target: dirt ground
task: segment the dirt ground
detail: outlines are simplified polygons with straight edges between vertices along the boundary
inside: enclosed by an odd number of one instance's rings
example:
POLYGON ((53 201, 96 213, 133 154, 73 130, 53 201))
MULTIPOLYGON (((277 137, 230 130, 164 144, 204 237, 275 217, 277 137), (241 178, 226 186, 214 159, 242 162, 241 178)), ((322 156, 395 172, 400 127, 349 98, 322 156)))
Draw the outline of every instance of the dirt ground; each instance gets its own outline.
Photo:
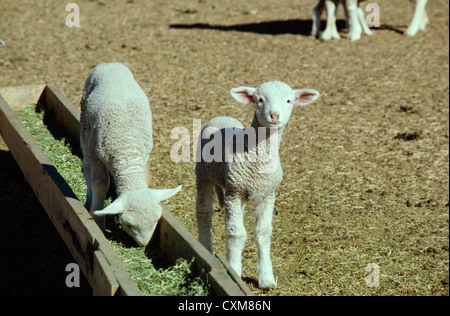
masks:
MULTIPOLYGON (((127 64, 150 99, 153 115, 155 145, 152 154, 152 188, 174 187, 181 183, 185 189, 165 204, 196 236, 194 162, 174 164, 168 153, 176 140, 170 138, 171 129, 182 125, 192 131, 193 119, 201 119, 203 124, 215 116, 224 115, 233 116, 249 126, 252 118, 252 108, 239 105, 229 97, 229 89, 242 85, 255 86, 272 79, 280 79, 295 88, 314 88, 321 92, 321 98, 311 106, 295 109, 284 135, 281 150, 284 179, 278 190, 273 226, 272 257, 278 288, 272 291, 261 291, 256 288, 256 249, 253 239, 252 211, 248 210, 245 221, 249 235, 244 253, 243 277, 256 294, 269 295, 449 295, 449 3, 443 0, 428 1, 427 7, 431 22, 426 32, 410 39, 402 35, 412 17, 412 10, 406 0, 379 0, 381 27, 371 36, 354 43, 343 40, 326 42, 310 37, 311 13, 316 0, 249 0, 245 1, 183 0, 171 1, 151 0, 76 1, 80 9, 80 28, 66 27, 65 1, 1 1, 0 6, 0 37, 7 44, 0 48, 0 87, 47 83, 55 83, 74 104, 78 105, 86 78, 94 66, 101 62, 119 61, 127 64), (365 270, 371 263, 379 267, 379 287, 366 286, 375 270, 365 270)), ((215 212, 214 251, 224 253, 223 213, 215 212)), ((1 177, 0 184, 2 213, 10 182, 16 183, 15 190, 27 192, 20 179, 1 177)), ((3 142, 0 148, 3 169, 12 160, 3 142)), ((3 243, 1 261, 13 256, 3 243)), ((341 35, 346 36, 345 23, 340 19, 341 35)), ((8 200, 9 210, 14 209, 13 201, 8 200)), ((19 173, 4 173, 19 178, 19 173)), ((340 8, 338 18, 344 18, 340 8)))

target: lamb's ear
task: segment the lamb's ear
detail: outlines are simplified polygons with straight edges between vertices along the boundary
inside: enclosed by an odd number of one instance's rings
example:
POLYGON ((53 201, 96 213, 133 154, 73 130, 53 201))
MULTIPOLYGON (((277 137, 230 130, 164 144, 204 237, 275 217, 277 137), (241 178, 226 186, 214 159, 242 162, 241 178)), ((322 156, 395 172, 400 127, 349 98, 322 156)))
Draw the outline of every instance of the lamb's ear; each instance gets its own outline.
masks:
POLYGON ((121 214, 123 211, 123 202, 121 198, 117 199, 112 203, 108 206, 102 210, 95 211, 92 213, 96 216, 112 215, 121 214))
POLYGON ((302 89, 298 90, 295 90, 295 94, 296 98, 295 99, 294 105, 299 106, 305 106, 310 104, 314 102, 320 97, 320 93, 318 91, 311 89, 302 89))
POLYGON ((156 200, 159 202, 164 201, 169 199, 179 192, 182 188, 182 185, 179 185, 179 186, 173 189, 148 189, 156 196, 156 200))
POLYGON ((255 88, 247 87, 240 87, 238 88, 233 88, 230 92, 231 96, 238 102, 244 104, 254 103, 253 95, 256 89, 255 88))

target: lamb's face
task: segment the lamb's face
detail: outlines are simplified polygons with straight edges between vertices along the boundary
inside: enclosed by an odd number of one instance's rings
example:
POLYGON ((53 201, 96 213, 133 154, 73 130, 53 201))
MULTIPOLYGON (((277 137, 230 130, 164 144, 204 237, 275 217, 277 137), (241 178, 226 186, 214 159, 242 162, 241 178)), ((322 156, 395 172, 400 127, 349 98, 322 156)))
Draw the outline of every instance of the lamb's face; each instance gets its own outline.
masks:
POLYGON ((150 240, 154 232, 162 213, 162 208, 161 203, 157 202, 150 190, 141 190, 139 191, 134 191, 129 193, 124 197, 125 201, 123 208, 123 213, 119 215, 119 221, 125 231, 141 246, 146 246, 150 240))
POLYGON ((276 82, 268 82, 258 87, 253 95, 253 97, 255 108, 255 113, 260 124, 265 127, 272 128, 284 128, 290 118, 296 98, 295 93, 288 85, 278 81, 276 82))
POLYGON ((258 88, 244 87, 235 88, 231 90, 232 97, 237 101, 243 104, 253 103, 255 107, 255 113, 260 125, 270 128, 284 128, 289 120, 292 112, 293 106, 304 106, 312 103, 319 98, 319 94, 316 90, 308 89, 295 90, 291 89, 289 85, 279 81, 270 81, 259 86, 258 88))
POLYGON ((92 212, 96 216, 115 215, 119 215, 119 221, 127 233, 134 238, 137 243, 141 246, 146 246, 150 240, 163 211, 162 206, 160 202, 164 201, 172 197, 182 189, 181 185, 173 189, 142 189, 121 194, 116 200, 104 209, 92 212))

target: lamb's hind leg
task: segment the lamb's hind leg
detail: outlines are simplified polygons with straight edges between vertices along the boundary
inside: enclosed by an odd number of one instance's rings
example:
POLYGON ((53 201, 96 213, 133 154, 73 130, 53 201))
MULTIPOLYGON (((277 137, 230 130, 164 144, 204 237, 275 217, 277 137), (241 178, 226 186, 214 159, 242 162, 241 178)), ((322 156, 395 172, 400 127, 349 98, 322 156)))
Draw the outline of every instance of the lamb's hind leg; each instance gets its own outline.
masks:
POLYGON ((197 223, 199 235, 199 242, 203 245, 212 253, 212 222, 213 210, 212 206, 213 202, 214 186, 210 183, 205 183, 198 181, 197 184, 196 212, 197 223))
POLYGON ((272 264, 270 256, 271 239, 272 231, 272 222, 275 199, 275 194, 272 194, 265 199, 256 206, 254 215, 255 219, 255 237, 258 250, 258 257, 257 270, 259 287, 264 289, 275 288, 276 284, 273 273, 272 264))

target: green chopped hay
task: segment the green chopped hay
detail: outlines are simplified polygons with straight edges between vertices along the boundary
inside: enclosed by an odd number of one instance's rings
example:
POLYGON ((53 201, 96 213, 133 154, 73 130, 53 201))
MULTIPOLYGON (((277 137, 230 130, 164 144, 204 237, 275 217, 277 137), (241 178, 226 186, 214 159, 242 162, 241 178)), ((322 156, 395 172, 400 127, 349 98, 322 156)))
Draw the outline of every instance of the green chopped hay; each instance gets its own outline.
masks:
POLYGON ((120 243, 112 241, 112 244, 124 262, 127 272, 129 272, 132 278, 138 285, 141 291, 146 295, 157 295, 172 296, 176 295, 189 296, 205 296, 209 294, 208 289, 200 278, 194 275, 192 270, 194 262, 193 258, 190 262, 183 259, 177 259, 175 265, 167 268, 162 268, 156 269, 153 263, 153 260, 149 260, 147 250, 141 247, 137 248, 126 248, 120 243))
MULTIPOLYGON (((206 296, 210 294, 210 289, 207 282, 195 274, 193 270, 194 264, 194 258, 190 261, 180 258, 172 267, 166 264, 160 251, 151 247, 135 247, 131 238, 121 228, 116 219, 106 219, 111 229, 105 233, 107 237, 123 262, 127 271, 144 295, 151 295, 172 296, 176 295, 191 296, 206 296)), ((82 203, 85 203, 86 191, 86 186, 82 171, 82 164, 81 153, 78 140, 66 136, 63 127, 54 122, 55 120, 49 117, 34 104, 30 104, 24 110, 16 111, 22 123, 31 134, 82 203)), ((111 197, 106 201, 106 205, 111 202, 111 197)))
POLYGON ((81 152, 79 148, 73 149, 71 145, 79 141, 66 137, 62 137, 65 131, 61 127, 49 122, 52 126, 52 133, 43 122, 50 121, 44 115, 44 111, 38 111, 35 104, 30 104, 23 110, 16 112, 22 123, 34 138, 41 148, 73 190, 82 203, 85 203, 86 191, 86 186, 82 172, 82 167, 81 152))

